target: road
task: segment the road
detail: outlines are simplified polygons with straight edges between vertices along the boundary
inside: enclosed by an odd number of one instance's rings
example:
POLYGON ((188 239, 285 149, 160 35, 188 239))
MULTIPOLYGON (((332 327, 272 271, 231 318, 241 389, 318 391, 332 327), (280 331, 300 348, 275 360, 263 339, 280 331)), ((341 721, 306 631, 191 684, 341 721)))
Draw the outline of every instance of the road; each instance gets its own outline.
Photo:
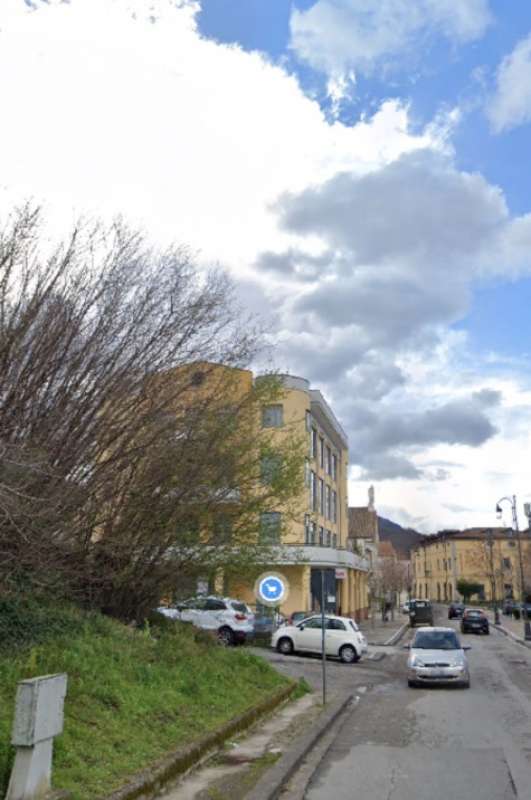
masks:
MULTIPOLYGON (((361 681, 366 687, 358 703, 338 729, 306 789, 305 796, 308 800, 350 800, 354 797, 372 800, 506 800, 531 798, 531 652, 493 630, 490 636, 460 636, 463 642, 472 646, 469 656, 472 682, 470 690, 442 687, 414 689, 407 688, 405 666, 407 653, 400 649, 389 649, 385 660, 377 664, 331 665, 329 679, 332 688, 359 687, 361 681)), ((316 686, 318 665, 309 660, 305 671, 303 658, 289 668, 293 674, 305 674, 316 686)), ((456 623, 447 621, 440 611, 437 623, 458 627, 456 623)), ((289 799, 289 791, 282 796, 289 799)))

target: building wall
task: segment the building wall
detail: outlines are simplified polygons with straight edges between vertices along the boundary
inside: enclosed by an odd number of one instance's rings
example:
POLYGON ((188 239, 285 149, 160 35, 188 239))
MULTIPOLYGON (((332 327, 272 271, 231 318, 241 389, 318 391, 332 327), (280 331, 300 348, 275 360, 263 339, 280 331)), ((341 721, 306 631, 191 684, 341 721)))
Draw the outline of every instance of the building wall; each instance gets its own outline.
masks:
MULTIPOLYGON (((272 564, 271 570, 281 573, 289 580, 290 596, 280 609, 285 616, 295 611, 313 611, 320 604, 311 591, 312 570, 333 569, 334 554, 347 546, 348 530, 348 499, 347 495, 348 445, 343 439, 344 435, 320 393, 310 389, 308 381, 294 376, 282 375, 283 395, 274 405, 282 405, 282 424, 279 428, 266 427, 273 444, 286 436, 295 436, 302 441, 306 452, 305 477, 299 498, 293 504, 293 513, 282 518, 281 545, 293 547, 294 553, 299 553, 298 564, 272 564), (313 558, 311 563, 304 563, 304 550, 306 546, 323 548, 322 566, 313 558), (332 492, 336 493, 336 519, 328 511, 326 486, 330 493, 330 512, 333 507, 332 492), (316 487, 317 503, 314 503, 311 489, 313 472, 316 487), (320 480, 324 488, 324 507, 321 501, 320 480), (335 478, 333 474, 333 455, 337 458, 335 478), (327 447, 330 452, 330 463, 327 457, 327 447), (321 441, 324 458, 321 460, 321 441)), ((335 582, 336 610, 360 618, 367 614, 367 575, 364 569, 345 568, 343 563, 338 560, 336 565, 343 568, 345 577, 335 582)), ((233 582, 231 591, 250 603, 256 602, 253 586, 233 582)))
MULTIPOLYGON (((503 537, 490 539, 486 537, 471 539, 450 538, 444 541, 436 541, 417 548, 413 551, 414 593, 417 597, 425 598, 427 588, 429 598, 433 601, 456 600, 460 598, 456 586, 459 579, 481 583, 484 588, 484 599, 488 601, 504 599, 510 592, 517 599, 521 599, 520 577, 518 547, 516 537, 503 537), (446 596, 443 590, 446 583, 446 596)), ((525 575, 528 563, 531 567, 531 541, 522 537, 522 551, 525 575)))

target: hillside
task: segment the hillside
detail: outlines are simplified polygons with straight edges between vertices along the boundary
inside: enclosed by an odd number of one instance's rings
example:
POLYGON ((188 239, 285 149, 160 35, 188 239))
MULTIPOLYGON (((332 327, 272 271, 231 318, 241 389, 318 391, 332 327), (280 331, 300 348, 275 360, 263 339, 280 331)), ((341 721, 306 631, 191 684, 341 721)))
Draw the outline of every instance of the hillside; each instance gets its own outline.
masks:
POLYGON ((402 554, 405 559, 410 559, 411 548, 424 538, 424 535, 412 529, 403 527, 397 523, 380 516, 378 516, 379 534, 381 541, 390 541, 397 552, 402 554))
POLYGON ((0 600, 0 798, 5 792, 14 752, 9 743, 17 681, 50 673, 67 672, 68 678, 64 732, 54 744, 54 787, 71 791, 73 800, 94 800, 119 786, 130 776, 171 751, 238 715, 286 684, 287 680, 264 661, 244 648, 222 648, 204 631, 160 618, 162 624, 136 631, 98 614, 88 614, 72 608, 0 600))

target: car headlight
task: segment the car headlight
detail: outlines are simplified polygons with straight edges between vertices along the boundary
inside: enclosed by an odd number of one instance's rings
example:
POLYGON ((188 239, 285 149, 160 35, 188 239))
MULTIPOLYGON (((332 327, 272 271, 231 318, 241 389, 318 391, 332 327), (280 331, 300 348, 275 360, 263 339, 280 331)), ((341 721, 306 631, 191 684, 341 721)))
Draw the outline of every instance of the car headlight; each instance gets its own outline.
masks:
POLYGON ((410 665, 412 667, 423 667, 425 666, 423 661, 417 656, 413 656, 411 660, 410 665))

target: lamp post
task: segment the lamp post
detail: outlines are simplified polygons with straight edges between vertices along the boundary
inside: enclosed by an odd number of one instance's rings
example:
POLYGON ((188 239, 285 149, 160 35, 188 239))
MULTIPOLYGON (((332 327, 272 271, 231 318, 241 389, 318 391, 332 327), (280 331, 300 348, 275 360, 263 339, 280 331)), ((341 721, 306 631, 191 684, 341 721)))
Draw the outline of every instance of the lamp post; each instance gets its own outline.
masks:
POLYGON ((491 585, 492 599, 494 606, 494 619, 495 625, 500 625, 500 619, 497 598, 496 575, 494 557, 494 533, 492 529, 488 529, 488 534, 489 558, 489 562, 491 577, 491 585))
POLYGON ((510 496, 502 497, 496 504, 496 513, 499 519, 502 513, 501 503, 506 502, 510 503, 512 514, 513 528, 516 534, 517 540, 519 565, 520 579, 520 589, 522 608, 522 614, 524 622, 524 638, 531 641, 531 624, 528 620, 524 595, 524 574, 522 552, 521 541, 518 520, 516 500, 516 495, 510 496))

